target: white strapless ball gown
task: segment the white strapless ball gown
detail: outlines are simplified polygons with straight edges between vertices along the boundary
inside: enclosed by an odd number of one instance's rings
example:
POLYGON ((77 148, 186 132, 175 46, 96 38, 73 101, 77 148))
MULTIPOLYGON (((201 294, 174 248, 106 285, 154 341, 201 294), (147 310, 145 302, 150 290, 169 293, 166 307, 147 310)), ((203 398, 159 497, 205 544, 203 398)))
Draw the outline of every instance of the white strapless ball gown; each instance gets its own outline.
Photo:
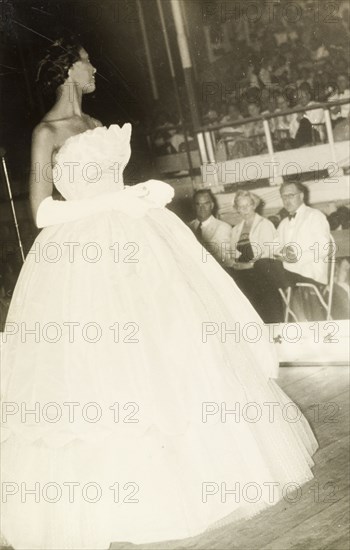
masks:
MULTIPOLYGON (((312 457, 318 446, 307 422, 272 378, 277 377, 278 363, 259 316, 229 276, 213 258, 206 255, 188 227, 167 208, 153 208, 138 219, 115 210, 76 221, 44 228, 36 239, 19 276, 9 312, 2 350, 3 431, 2 462, 2 534, 15 549, 107 549, 112 541, 149 542, 193 536, 221 522, 250 517, 283 497, 287 488, 311 480, 312 457)), ((89 197, 123 188, 121 173, 130 156, 130 124, 92 129, 68 139, 58 152, 54 169, 55 185, 67 200, 89 197)))

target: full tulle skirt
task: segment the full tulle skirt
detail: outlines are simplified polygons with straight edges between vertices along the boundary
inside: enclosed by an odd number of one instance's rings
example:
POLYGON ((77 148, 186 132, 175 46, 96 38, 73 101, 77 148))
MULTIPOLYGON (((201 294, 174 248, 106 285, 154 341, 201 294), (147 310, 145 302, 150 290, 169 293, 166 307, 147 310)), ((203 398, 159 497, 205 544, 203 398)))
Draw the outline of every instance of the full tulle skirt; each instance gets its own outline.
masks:
POLYGON ((221 266, 198 244, 191 231, 168 209, 153 209, 139 220, 114 212, 43 229, 37 237, 20 274, 9 311, 2 344, 2 534, 15 549, 107 549, 113 540, 140 543, 189 537, 224 523, 250 517, 281 499, 287 491, 312 479, 312 456, 318 445, 305 418, 272 378, 277 377, 278 363, 267 330, 253 308, 221 266))

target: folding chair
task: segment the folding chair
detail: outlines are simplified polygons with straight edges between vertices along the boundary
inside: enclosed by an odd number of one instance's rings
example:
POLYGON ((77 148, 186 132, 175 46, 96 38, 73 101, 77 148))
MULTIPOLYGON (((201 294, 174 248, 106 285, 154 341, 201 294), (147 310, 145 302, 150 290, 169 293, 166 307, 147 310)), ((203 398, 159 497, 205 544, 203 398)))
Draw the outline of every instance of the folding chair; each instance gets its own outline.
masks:
POLYGON ((296 283, 295 287, 288 287, 285 291, 280 288, 279 291, 285 306, 285 313, 284 322, 288 322, 289 316, 293 318, 295 322, 298 322, 298 318, 291 308, 290 303, 292 295, 292 288, 309 288, 313 290, 320 303, 326 312, 326 320, 332 320, 331 312, 333 295, 334 279, 336 257, 335 256, 335 243, 334 238, 330 235, 330 245, 332 248, 331 254, 328 258, 328 281, 322 292, 315 284, 300 282, 296 283))
POLYGON ((290 303, 292 290, 292 287, 289 287, 284 290, 281 288, 278 289, 285 306, 285 309, 284 322, 287 323, 289 319, 289 316, 291 316, 295 322, 299 322, 298 321, 297 317, 290 307, 290 303))

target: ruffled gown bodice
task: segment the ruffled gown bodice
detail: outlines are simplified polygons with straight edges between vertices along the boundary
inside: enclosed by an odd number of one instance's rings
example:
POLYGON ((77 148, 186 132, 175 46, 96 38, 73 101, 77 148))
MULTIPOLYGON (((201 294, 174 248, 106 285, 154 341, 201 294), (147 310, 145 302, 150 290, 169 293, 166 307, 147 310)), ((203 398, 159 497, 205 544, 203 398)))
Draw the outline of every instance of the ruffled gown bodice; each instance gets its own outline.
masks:
POLYGON ((68 200, 92 197, 105 192, 120 190, 124 188, 123 177, 123 171, 130 158, 131 152, 130 146, 131 124, 124 124, 122 128, 115 124, 108 128, 104 126, 94 128, 68 138, 55 155, 55 163, 53 169, 54 184, 64 198, 68 200))

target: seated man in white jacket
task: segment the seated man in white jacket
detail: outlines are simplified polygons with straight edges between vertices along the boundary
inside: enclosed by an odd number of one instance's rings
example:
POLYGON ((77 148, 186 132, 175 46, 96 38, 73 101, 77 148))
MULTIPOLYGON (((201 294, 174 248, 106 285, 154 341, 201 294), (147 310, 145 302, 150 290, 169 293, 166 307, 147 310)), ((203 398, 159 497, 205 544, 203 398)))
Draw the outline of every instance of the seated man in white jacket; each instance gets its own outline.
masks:
POLYGON ((193 198, 193 202, 196 214, 196 219, 192 220, 189 225, 199 241, 215 258, 221 265, 225 266, 227 261, 228 252, 230 247, 231 233, 232 228, 231 225, 214 217, 213 213, 215 208, 215 201, 210 190, 202 190, 195 191, 193 198))
POLYGON ((328 261, 332 252, 330 248, 330 228, 326 217, 320 210, 304 205, 304 187, 298 183, 284 183, 281 187, 280 192, 284 207, 289 215, 278 225, 276 243, 275 258, 281 261, 287 276, 289 284, 294 284, 298 282, 310 282, 323 285, 327 283, 328 261))
MULTIPOLYGON (((310 283, 317 286, 326 284, 328 276, 328 266, 334 252, 330 247, 330 228, 325 215, 318 210, 305 205, 304 200, 304 190, 302 185, 298 183, 284 183, 280 190, 283 204, 289 215, 278 225, 276 242, 274 244, 274 258, 278 261, 270 262, 269 266, 262 265, 261 268, 266 272, 266 267, 269 268, 268 276, 272 285, 276 288, 294 287, 296 283, 310 283)), ((299 321, 314 320, 319 319, 320 312, 317 300, 312 300, 310 295, 306 296, 300 296, 296 295, 291 306, 299 321)))

